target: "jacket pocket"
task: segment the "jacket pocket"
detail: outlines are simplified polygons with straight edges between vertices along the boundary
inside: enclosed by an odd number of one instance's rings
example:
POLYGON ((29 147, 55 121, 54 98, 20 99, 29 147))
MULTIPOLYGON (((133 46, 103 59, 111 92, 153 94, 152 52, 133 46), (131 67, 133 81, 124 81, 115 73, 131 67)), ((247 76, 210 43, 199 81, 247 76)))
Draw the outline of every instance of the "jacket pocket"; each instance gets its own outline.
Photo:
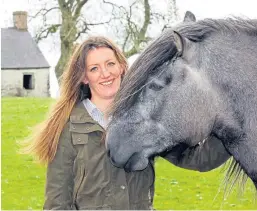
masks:
POLYGON ((84 145, 88 143, 88 134, 78 133, 73 132, 71 133, 72 139, 73 146, 74 145, 84 145))
POLYGON ((80 133, 85 134, 90 133, 96 131, 100 131, 104 132, 104 130, 100 125, 91 123, 75 123, 71 122, 70 125, 70 132, 80 133))
MULTIPOLYGON (((88 134, 75 133, 73 132, 71 133, 72 139, 72 143, 77 152, 77 156, 76 160, 84 160, 85 158, 86 151, 86 147, 88 147, 88 134)), ((82 164, 81 162, 80 166, 82 164)))

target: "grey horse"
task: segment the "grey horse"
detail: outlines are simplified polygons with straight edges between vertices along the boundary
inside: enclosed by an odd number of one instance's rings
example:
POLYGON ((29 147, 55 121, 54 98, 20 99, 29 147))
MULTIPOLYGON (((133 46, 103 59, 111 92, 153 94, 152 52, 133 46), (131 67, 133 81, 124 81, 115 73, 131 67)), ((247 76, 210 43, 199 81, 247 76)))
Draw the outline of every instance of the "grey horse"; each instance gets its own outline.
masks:
POLYGON ((142 170, 147 166, 150 158, 175 149, 180 145, 191 147, 199 144, 199 140, 208 140, 208 137, 213 136, 219 140, 238 165, 251 179, 257 189, 257 19, 228 18, 226 19, 206 19, 195 22, 184 22, 171 29, 164 31, 162 35, 152 42, 138 58, 125 76, 115 100, 111 114, 112 118, 107 130, 106 144, 112 163, 129 171, 142 170))

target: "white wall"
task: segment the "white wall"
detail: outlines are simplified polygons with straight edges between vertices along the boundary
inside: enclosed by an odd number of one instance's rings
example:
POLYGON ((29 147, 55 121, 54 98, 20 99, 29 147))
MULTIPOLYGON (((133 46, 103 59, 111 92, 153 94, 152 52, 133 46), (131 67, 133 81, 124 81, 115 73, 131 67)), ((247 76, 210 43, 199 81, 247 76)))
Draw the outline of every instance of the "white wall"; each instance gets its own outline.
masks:
POLYGON ((132 56, 128 58, 128 64, 130 68, 134 62, 138 57, 140 54, 136 54, 132 55, 132 56))
POLYGON ((42 69, 22 69, 14 70, 16 69, 1 70, 1 86, 2 96, 21 96, 40 97, 48 97, 49 95, 49 88, 50 84, 48 84, 49 82, 49 68, 46 68, 42 69), (31 90, 25 89, 23 87, 23 75, 26 74, 32 74, 33 76, 34 89, 29 89, 31 90))
POLYGON ((59 89, 58 79, 57 78, 55 73, 55 69, 56 68, 52 67, 50 69, 50 76, 49 74, 50 82, 50 88, 49 93, 50 91, 50 96, 53 98, 58 98, 60 94, 59 89))

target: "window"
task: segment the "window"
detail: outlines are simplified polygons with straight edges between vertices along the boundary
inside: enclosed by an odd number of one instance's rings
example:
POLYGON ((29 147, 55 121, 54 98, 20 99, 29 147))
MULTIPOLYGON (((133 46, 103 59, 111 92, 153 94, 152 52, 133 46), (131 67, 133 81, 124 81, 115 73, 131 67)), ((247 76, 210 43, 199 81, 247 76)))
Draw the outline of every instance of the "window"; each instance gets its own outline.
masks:
POLYGON ((23 77, 23 87, 26 89, 34 89, 33 82, 33 75, 31 74, 24 74, 23 77))

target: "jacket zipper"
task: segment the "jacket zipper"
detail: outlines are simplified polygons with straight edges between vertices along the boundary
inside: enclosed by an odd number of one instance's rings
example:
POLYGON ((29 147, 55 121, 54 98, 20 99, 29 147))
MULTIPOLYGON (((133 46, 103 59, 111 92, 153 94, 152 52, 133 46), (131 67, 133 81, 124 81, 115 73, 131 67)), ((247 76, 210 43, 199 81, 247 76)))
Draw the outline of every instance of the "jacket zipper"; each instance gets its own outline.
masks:
POLYGON ((73 202, 75 203, 73 203, 76 207, 76 201, 78 193, 82 185, 83 179, 85 175, 85 171, 83 166, 81 169, 81 175, 82 175, 79 181, 78 185, 76 189, 74 189, 74 197, 73 202))

